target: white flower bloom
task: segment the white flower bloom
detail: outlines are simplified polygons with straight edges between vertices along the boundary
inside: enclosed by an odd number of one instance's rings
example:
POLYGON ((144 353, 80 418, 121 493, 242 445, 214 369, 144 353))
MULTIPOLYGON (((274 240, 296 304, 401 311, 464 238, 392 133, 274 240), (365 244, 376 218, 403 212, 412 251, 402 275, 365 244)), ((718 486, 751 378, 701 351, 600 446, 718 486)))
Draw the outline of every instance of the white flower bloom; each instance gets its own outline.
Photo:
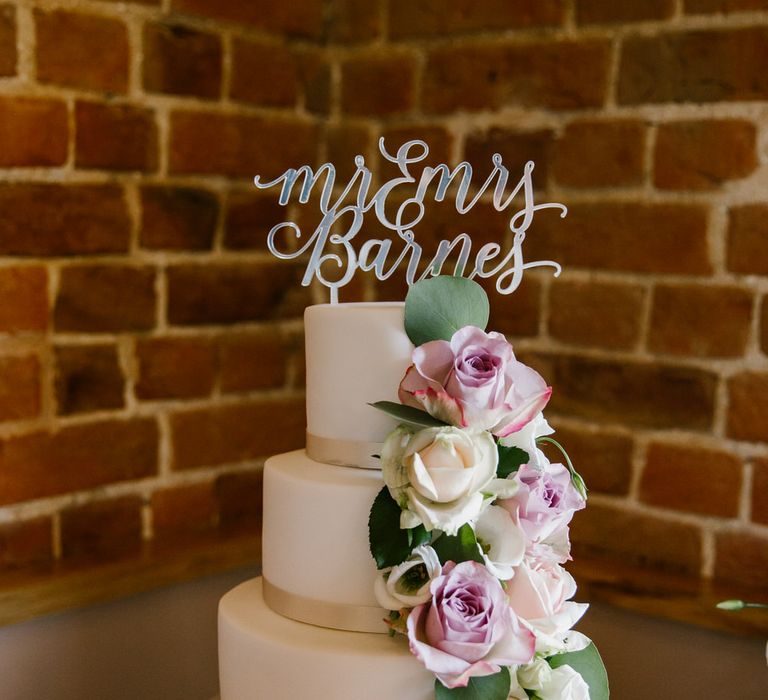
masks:
POLYGON ((430 584, 432 580, 441 574, 442 568, 438 557, 433 548, 427 545, 422 545, 415 548, 407 560, 396 566, 383 571, 376 580, 374 590, 377 600, 382 607, 389 610, 399 610, 406 607, 410 608, 426 602, 431 599, 430 584))
POLYGON ((516 447, 523 450, 529 454, 529 464, 539 467, 543 467, 547 462, 546 456, 537 446, 536 440, 540 437, 552 434, 555 432, 548 423, 541 412, 521 429, 499 440, 503 446, 510 447, 516 447))
POLYGON ((543 687, 537 691, 537 697, 543 700, 590 700, 589 688, 580 674, 568 665, 564 665, 551 670, 549 681, 543 687))
MULTIPOLYGON (((494 480, 498 461, 498 453, 492 436, 486 432, 474 433, 454 427, 440 427, 423 429, 415 433, 401 426, 388 436, 382 448, 382 469, 384 480, 393 497, 403 509, 412 512, 428 530, 439 529, 453 536, 463 524, 478 517, 487 504, 484 493, 493 493, 489 488, 494 480)), ((407 524, 415 521, 412 515, 403 518, 407 524)))
POLYGON ((552 670, 548 662, 542 658, 536 658, 532 663, 519 667, 517 673, 517 678, 519 685, 526 689, 537 691, 544 687, 550 680, 552 670))
POLYGON ((522 561, 525 555, 526 541, 525 533, 514 521, 511 515, 504 509, 497 506, 489 506, 482 512, 474 526, 475 533, 486 566, 491 573, 501 580, 509 580, 514 574, 514 570, 522 561))

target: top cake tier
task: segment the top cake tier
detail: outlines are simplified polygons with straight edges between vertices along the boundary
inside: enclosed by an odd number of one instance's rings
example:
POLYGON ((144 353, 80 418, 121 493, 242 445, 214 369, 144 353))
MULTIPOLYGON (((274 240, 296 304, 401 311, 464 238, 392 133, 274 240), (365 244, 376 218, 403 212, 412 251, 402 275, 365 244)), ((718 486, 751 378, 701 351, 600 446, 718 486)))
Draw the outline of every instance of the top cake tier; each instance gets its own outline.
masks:
POLYGON ((380 400, 397 401, 397 388, 411 360, 412 346, 403 328, 404 303, 350 303, 315 305, 305 310, 307 413, 307 453, 312 459, 329 463, 372 468, 379 468, 379 461, 371 455, 378 454, 381 442, 395 426, 395 421, 367 404, 380 400))

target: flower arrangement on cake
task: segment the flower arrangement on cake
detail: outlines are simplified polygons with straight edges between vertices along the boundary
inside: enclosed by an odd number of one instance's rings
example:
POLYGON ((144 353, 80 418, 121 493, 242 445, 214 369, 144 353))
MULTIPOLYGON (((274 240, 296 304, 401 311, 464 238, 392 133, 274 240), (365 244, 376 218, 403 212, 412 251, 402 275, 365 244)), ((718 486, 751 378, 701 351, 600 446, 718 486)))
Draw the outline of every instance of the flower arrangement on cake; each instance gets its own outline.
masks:
POLYGON ((489 303, 483 287, 467 278, 439 276, 412 285, 405 302, 405 330, 415 347, 410 365, 398 388, 400 403, 379 401, 371 404, 400 421, 383 443, 380 458, 385 485, 370 508, 369 546, 380 574, 375 585, 376 599, 390 614, 387 621, 392 635, 406 635, 411 653, 434 675, 436 700, 506 700, 602 700, 609 697, 607 677, 599 654, 588 638, 572 629, 588 606, 572 601, 577 584, 563 566, 570 559, 569 524, 574 513, 586 505, 586 487, 542 414, 552 390, 537 372, 516 359, 512 347, 501 334, 487 331, 489 303), (561 450, 564 463, 551 463, 539 446, 547 442, 561 450))

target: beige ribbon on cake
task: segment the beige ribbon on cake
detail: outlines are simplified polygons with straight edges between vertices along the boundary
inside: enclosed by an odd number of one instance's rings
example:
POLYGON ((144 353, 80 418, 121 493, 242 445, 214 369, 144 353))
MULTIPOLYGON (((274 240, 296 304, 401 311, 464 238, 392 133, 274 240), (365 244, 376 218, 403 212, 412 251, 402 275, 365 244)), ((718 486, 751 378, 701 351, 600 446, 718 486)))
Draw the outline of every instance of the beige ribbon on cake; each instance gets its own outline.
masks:
POLYGON ((334 465, 372 469, 381 469, 380 460, 372 455, 380 454, 383 443, 326 438, 306 432, 306 453, 312 460, 334 465))
POLYGON ((322 627, 355 632, 386 633, 387 627, 384 621, 388 616, 388 610, 375 606, 363 606, 321 601, 286 591, 272 584, 264 577, 263 582, 263 596, 266 603, 274 612, 297 621, 322 627))

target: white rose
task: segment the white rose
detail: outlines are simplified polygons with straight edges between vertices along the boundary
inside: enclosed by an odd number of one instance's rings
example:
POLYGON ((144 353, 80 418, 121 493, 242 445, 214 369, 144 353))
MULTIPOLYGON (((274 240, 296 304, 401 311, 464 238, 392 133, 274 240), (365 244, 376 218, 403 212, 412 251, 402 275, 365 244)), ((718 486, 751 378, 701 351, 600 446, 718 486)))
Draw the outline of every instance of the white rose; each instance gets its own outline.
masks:
POLYGON ((537 697, 541 700, 590 700, 589 688, 580 674, 568 665, 564 665, 552 670, 548 681, 541 689, 537 690, 537 697))
POLYGON ((514 574, 515 567, 521 563, 525 555, 526 543, 525 533, 504 508, 491 505, 482 512, 475 524, 475 534, 486 566, 493 575, 504 581, 510 579, 514 574))
POLYGON ((581 635, 575 636, 571 629, 587 610, 588 605, 568 601, 576 593, 576 585, 574 579, 564 568, 553 562, 545 560, 533 561, 528 560, 515 569, 515 576, 509 581, 507 591, 512 608, 536 637, 536 652, 547 655, 566 650, 578 645, 581 635), (569 641, 569 636, 574 638, 569 641))
POLYGON ((536 691, 542 689, 550 680, 552 670, 547 661, 542 658, 537 658, 531 663, 519 667, 517 673, 517 678, 519 685, 526 689, 536 691))
POLYGON ((376 580, 374 590, 377 600, 382 607, 389 610, 399 610, 405 607, 411 608, 426 602, 431 599, 430 585, 432 580, 441 574, 442 568, 438 557, 433 548, 427 545, 422 545, 415 548, 409 558, 400 564, 384 571, 376 580))
POLYGON ((427 428, 412 434, 408 429, 400 427, 388 436, 382 448, 381 456, 383 476, 391 494, 404 510, 401 526, 411 527, 420 521, 428 531, 439 529, 451 535, 455 535, 461 526, 479 515, 487 504, 484 491, 493 485, 498 461, 498 453, 492 436, 488 432, 474 433, 454 427, 427 428))

